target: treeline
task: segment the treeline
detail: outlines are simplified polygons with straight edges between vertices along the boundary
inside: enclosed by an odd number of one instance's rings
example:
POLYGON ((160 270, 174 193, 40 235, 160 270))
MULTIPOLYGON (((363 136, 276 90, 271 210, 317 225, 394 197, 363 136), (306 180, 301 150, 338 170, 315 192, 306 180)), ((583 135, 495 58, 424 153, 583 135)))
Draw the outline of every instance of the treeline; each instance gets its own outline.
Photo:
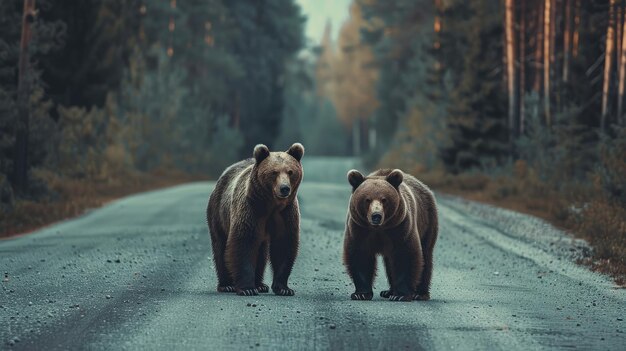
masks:
POLYGON ((624 37, 625 1, 536 0, 532 1, 516 1, 396 0, 392 1, 358 0, 368 24, 362 27, 362 43, 373 48, 380 78, 377 82, 379 108, 369 117, 379 132, 379 142, 372 154, 374 161, 386 156, 400 157, 407 152, 416 153, 411 159, 428 169, 441 164, 452 172, 506 165, 522 159, 548 172, 557 167, 571 177, 583 177, 601 161, 601 149, 623 146, 625 53, 621 48, 626 44, 624 37))
POLYGON ((626 144, 624 96, 626 72, 626 1, 616 0, 474 0, 356 0, 366 21, 361 34, 362 45, 373 48, 375 66, 380 74, 376 86, 379 108, 368 117, 378 132, 378 143, 368 156, 370 164, 400 165, 420 174, 441 167, 451 174, 474 172, 505 176, 517 183, 498 190, 498 197, 515 194, 547 200, 555 217, 578 226, 590 236, 606 242, 606 257, 622 257, 626 249, 626 144))
POLYGON ((3 208, 8 208, 17 197, 37 197, 45 188, 38 174, 48 172, 72 178, 91 178, 105 181, 126 171, 176 168, 191 172, 215 174, 232 161, 245 155, 258 142, 274 144, 284 115, 287 67, 303 44, 303 18, 293 0, 234 0, 104 1, 56 2, 47 0, 27 1, 34 4, 33 10, 26 14, 23 0, 0 1, 0 191, 3 208), (29 31, 25 51, 19 49, 25 28, 29 31), (26 64, 21 72, 18 63, 25 54, 26 64), (20 164, 26 164, 26 172, 19 172, 20 164))

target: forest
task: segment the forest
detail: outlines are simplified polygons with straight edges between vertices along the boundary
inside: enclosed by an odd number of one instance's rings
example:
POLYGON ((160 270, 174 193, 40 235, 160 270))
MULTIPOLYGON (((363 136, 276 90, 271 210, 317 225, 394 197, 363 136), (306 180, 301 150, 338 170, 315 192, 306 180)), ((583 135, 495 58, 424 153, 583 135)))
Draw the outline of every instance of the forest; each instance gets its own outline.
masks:
POLYGON ((608 0, 472 0, 357 0, 352 3, 350 20, 343 25, 337 43, 321 42, 322 52, 317 63, 317 77, 320 94, 333 101, 339 118, 345 125, 352 150, 371 166, 403 167, 437 189, 543 217, 591 242, 595 250, 591 266, 623 277, 626 272, 626 139, 624 97, 626 81, 626 1, 608 0))
POLYGON ((253 146, 261 141, 271 145, 279 132, 285 104, 285 85, 289 74, 288 67, 304 44, 302 30, 304 19, 298 6, 289 0, 252 1, 197 0, 175 1, 106 1, 94 0, 60 3, 47 0, 11 0, 0 2, 0 174, 1 232, 23 230, 22 221, 38 224, 81 212, 83 207, 97 205, 91 198, 114 192, 138 191, 148 184, 169 179, 188 179, 190 175, 215 176, 236 159, 247 157, 253 146), (54 205, 41 208, 41 203, 54 205))
POLYGON ((306 41, 303 31, 307 18, 292 0, 83 1, 58 3, 48 0, 9 0, 0 2, 0 217, 0 233, 15 233, 70 216, 123 194, 193 179, 215 178, 228 164, 248 156, 254 144, 262 143, 281 149, 296 141, 302 142, 310 155, 359 157, 368 168, 385 167, 403 168, 438 190, 537 215, 588 240, 595 248, 591 266, 618 275, 626 276, 626 109, 624 102, 626 83, 626 0, 353 0, 346 23, 328 23, 319 42, 306 41))

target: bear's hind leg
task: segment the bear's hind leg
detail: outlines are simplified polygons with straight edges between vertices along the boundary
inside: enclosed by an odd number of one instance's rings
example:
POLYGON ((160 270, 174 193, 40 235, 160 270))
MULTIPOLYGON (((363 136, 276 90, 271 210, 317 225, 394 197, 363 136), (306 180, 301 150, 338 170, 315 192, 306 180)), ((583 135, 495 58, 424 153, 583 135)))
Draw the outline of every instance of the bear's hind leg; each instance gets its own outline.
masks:
POLYGON ((421 276, 420 282, 417 288, 415 296, 415 300, 423 300, 425 301, 430 299, 430 293, 429 293, 431 277, 432 277, 432 268, 433 270, 432 263, 433 258, 432 256, 432 252, 424 252, 424 267, 421 276))
MULTIPOLYGON (((232 275, 235 285, 235 289, 238 295, 243 296, 247 296, 258 295, 258 291, 255 285, 256 266, 259 249, 259 243, 257 240, 258 235, 254 231, 253 227, 246 221, 236 223, 231 229, 226 246, 225 259, 228 270, 232 275)), ((244 218, 250 218, 250 216, 244 216, 244 218)))
POLYGON ((281 296, 293 296, 296 292, 288 286, 288 280, 292 270, 298 252, 299 240, 299 211, 296 199, 294 202, 282 211, 279 222, 273 222, 270 229, 271 240, 269 249, 270 253, 270 260, 273 271, 273 281, 271 287, 274 294, 281 296), (279 224, 282 220, 282 225, 279 224))
POLYGON ((272 290, 276 295, 285 296, 292 296, 296 293, 294 290, 288 287, 288 279, 291 273, 295 261, 297 249, 297 241, 292 237, 287 235, 279 239, 272 240, 270 246, 270 259, 273 271, 273 277, 272 290))
MULTIPOLYGON (((395 249, 391 258, 393 267, 392 275, 393 277, 391 289, 392 293, 389 297, 389 301, 412 301, 415 297, 415 292, 423 266, 422 258, 421 254, 415 252, 415 249, 411 249, 411 245, 404 245, 395 249)), ((419 242, 416 244, 419 246, 419 242)))
MULTIPOLYGON (((226 234, 220 230, 217 224, 211 223, 210 227, 211 240, 215 267, 218 280, 217 292, 235 292, 235 288, 229 273, 226 267, 225 258, 226 234)), ((208 221, 211 221, 210 217, 208 221)))
POLYGON ((376 269, 376 261, 375 254, 362 245, 352 242, 351 244, 346 246, 345 255, 345 261, 348 272, 355 286, 355 292, 351 294, 351 300, 371 300, 373 296, 372 286, 376 269))
POLYGON ((255 285, 259 293, 265 293, 269 292, 269 286, 263 283, 264 273, 268 257, 268 247, 267 243, 262 243, 259 249, 257 260, 256 272, 255 281, 255 285))
POLYGON ((415 298, 417 300, 423 300, 425 301, 430 299, 430 285, 432 277, 433 263, 433 251, 438 232, 437 222, 435 221, 431 226, 431 230, 422 242, 423 260, 423 270, 421 276, 420 282, 417 288, 415 298))
POLYGON ((384 261, 386 273, 388 280, 389 286, 390 286, 389 290, 383 290, 380 292, 380 296, 384 298, 388 298, 392 295, 393 295, 391 288, 393 285, 392 276, 393 276, 392 272, 392 268, 393 268, 389 259, 390 258, 384 257, 384 261))

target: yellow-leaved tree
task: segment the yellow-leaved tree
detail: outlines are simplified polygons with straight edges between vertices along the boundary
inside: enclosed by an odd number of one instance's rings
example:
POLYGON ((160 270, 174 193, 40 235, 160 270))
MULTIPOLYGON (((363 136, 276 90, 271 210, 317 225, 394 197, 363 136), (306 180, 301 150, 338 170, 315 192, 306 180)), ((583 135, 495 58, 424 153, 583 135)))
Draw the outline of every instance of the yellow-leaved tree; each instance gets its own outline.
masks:
POLYGON ((378 71, 375 67, 372 49, 361 40, 361 29, 368 25, 363 18, 361 9, 357 2, 353 2, 350 9, 350 18, 341 29, 338 40, 335 85, 336 91, 332 99, 342 124, 352 131, 352 139, 353 151, 358 155, 363 149, 367 150, 375 146, 375 136, 374 129, 369 127, 368 119, 375 111, 379 104, 376 95, 376 83, 378 79, 378 71))
POLYGON ((376 84, 378 77, 378 70, 374 64, 374 57, 371 47, 361 40, 361 29, 369 25, 363 18, 360 7, 357 2, 353 2, 350 9, 350 17, 343 25, 339 33, 336 48, 332 41, 330 24, 327 24, 321 44, 321 52, 316 67, 317 94, 323 97, 328 98, 333 104, 341 123, 351 136, 352 153, 357 155, 373 147, 375 142, 375 132, 369 125, 368 120, 378 106, 378 101, 376 95, 376 84))
POLYGON ((374 65, 374 58, 371 48, 361 41, 360 31, 366 24, 363 19, 360 7, 357 3, 352 3, 350 11, 350 18, 341 29, 338 40, 336 88, 337 92, 334 97, 334 102, 337 107, 340 118, 345 126, 350 126, 358 119, 363 119, 371 114, 379 106, 376 98, 375 85, 378 78, 378 72, 374 65))

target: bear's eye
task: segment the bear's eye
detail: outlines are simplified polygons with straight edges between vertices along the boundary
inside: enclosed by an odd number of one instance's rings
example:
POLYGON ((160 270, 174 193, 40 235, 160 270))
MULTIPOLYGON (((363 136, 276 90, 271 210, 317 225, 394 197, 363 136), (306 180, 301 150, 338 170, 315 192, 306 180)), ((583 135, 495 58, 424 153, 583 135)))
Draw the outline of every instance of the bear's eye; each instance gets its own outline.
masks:
POLYGON ((287 172, 289 176, 293 175, 293 171, 291 170, 290 170, 287 172))
POLYGON ((371 201, 371 199, 369 198, 367 198, 365 199, 366 203, 370 203, 371 201))
POLYGON ((381 201, 383 204, 387 202, 387 199, 386 198, 382 198, 381 201))
POLYGON ((272 175, 277 176, 279 172, 277 171, 272 171, 272 175))

